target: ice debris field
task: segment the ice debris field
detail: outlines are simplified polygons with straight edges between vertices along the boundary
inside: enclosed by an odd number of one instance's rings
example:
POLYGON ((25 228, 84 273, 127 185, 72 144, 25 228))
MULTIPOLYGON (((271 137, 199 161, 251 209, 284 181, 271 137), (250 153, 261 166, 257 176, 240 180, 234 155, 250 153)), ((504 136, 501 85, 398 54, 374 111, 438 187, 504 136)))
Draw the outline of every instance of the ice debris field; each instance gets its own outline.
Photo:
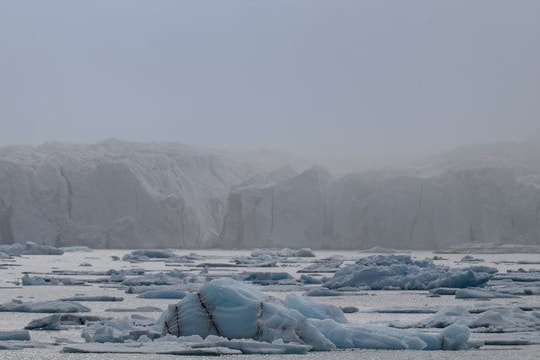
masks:
POLYGON ((445 254, 441 256, 426 252, 394 254, 384 249, 376 249, 371 252, 314 252, 309 249, 257 249, 253 251, 200 251, 196 253, 177 250, 93 250, 83 247, 61 249, 29 243, 0 246, 0 356, 38 348, 57 353, 109 353, 209 355, 258 354, 296 354, 347 349, 483 351, 486 347, 537 346, 540 342, 540 262, 536 254, 512 254, 472 255, 445 254))

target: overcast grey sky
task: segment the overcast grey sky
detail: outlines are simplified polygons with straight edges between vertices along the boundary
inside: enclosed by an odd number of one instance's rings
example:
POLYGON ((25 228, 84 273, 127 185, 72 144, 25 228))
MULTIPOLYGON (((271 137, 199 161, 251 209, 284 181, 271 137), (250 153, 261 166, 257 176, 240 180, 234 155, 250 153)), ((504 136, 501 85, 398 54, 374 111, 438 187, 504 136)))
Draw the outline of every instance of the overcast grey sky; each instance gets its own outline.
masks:
POLYGON ((114 137, 125 140, 175 141, 206 146, 243 148, 262 147, 280 148, 303 155, 349 155, 364 159, 384 159, 441 150, 464 144, 505 140, 518 140, 540 131, 540 0, 450 0, 442 1, 287 0, 141 1, 137 0, 49 1, 0 0, 0 144, 38 144, 45 141, 92 142, 114 137))

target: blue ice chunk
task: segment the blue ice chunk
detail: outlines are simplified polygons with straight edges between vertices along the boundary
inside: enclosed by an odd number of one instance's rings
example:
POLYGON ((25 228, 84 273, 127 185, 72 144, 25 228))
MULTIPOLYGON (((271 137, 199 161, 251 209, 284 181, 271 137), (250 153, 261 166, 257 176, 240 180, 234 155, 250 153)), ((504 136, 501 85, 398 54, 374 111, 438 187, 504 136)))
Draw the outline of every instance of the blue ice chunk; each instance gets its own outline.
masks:
POLYGON ((85 312, 89 312, 90 309, 80 304, 75 302, 63 301, 53 300, 55 301, 32 302, 24 303, 16 302, 6 303, 0 305, 0 312, 14 312, 37 313, 66 313, 85 312))
POLYGON ((25 330, 15 330, 13 331, 0 331, 0 341, 27 341, 31 340, 29 331, 25 330))
POLYGON ((186 293, 183 291, 175 289, 157 289, 153 290, 149 290, 142 293, 137 296, 137 297, 141 298, 158 299, 181 299, 185 297, 186 293))

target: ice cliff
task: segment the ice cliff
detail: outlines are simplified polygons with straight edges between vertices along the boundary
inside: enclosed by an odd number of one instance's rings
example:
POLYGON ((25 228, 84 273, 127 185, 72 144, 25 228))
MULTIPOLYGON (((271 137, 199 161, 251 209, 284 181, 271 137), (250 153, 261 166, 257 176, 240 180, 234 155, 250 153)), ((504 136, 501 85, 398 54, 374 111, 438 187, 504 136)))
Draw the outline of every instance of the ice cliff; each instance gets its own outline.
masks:
POLYGON ((80 245, 102 248, 129 248, 152 247, 199 248, 219 246, 218 241, 223 222, 228 191, 230 187, 246 181, 256 175, 261 177, 287 163, 271 153, 259 153, 247 155, 200 149, 179 144, 149 143, 128 143, 112 139, 92 145, 73 145, 53 143, 34 147, 13 146, 0 148, 0 244, 24 243, 28 241, 55 246, 80 245))
POLYGON ((235 248, 279 247, 344 248, 370 248, 376 246, 401 249, 437 249, 467 243, 508 243, 540 245, 540 140, 517 143, 501 143, 464 148, 391 170, 356 173, 334 178, 325 170, 316 167, 300 172, 282 167, 293 163, 265 153, 247 156, 236 153, 202 149, 176 144, 132 143, 111 140, 91 145, 46 144, 38 147, 0 147, 0 244, 24 243, 28 241, 55 246, 81 245, 117 248, 205 248, 212 247, 235 248))
POLYGON ((467 243, 507 243, 540 245, 540 139, 520 143, 500 143, 469 147, 436 156, 396 169, 349 174, 332 181, 324 171, 315 169, 269 184, 249 184, 233 188, 229 195, 224 230, 221 235, 222 241, 230 246, 260 246, 264 244, 295 246, 310 246, 314 248, 368 248, 379 246, 403 249, 437 249, 467 243))

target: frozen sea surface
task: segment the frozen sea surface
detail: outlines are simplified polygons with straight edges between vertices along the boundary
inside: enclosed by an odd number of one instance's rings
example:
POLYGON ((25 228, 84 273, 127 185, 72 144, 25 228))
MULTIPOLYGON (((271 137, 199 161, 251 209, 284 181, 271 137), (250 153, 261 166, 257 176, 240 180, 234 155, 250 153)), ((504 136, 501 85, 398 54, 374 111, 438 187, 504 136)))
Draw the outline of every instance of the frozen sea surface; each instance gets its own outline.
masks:
MULTIPOLYGON (((103 275, 111 269, 122 270, 127 274, 136 274, 138 269, 145 269, 148 276, 179 270, 185 273, 190 280, 182 283, 182 290, 193 291, 207 278, 237 276, 250 272, 287 272, 297 280, 302 276, 298 271, 312 265, 317 261, 334 256, 341 256, 345 266, 371 254, 350 251, 342 252, 318 251, 315 258, 284 258, 279 260, 276 267, 247 268, 234 266, 234 258, 240 256, 250 256, 251 251, 195 251, 197 256, 190 251, 173 251, 179 258, 155 259, 135 263, 113 259, 121 259, 130 251, 120 250, 101 250, 89 252, 71 252, 60 255, 26 255, 9 259, 2 259, 0 269, 0 303, 7 303, 13 300, 24 302, 44 301, 77 296, 97 296, 124 297, 122 302, 80 302, 91 310, 90 315, 123 319, 127 314, 113 309, 142 309, 153 307, 164 310, 178 300, 138 298, 136 293, 129 294, 119 281, 111 282, 112 275, 103 275), (69 278, 84 285, 61 285, 21 286, 21 280, 25 274, 50 278, 69 278), (215 264, 215 266, 199 266, 199 264, 215 264), (185 262, 186 258, 195 259, 191 262, 185 262)), ((530 275, 540 268, 538 254, 499 254, 487 255, 473 254, 473 257, 483 260, 478 265, 496 267, 500 274, 516 274, 529 278, 524 288, 530 290, 527 295, 507 298, 481 299, 458 299, 449 295, 434 297, 428 291, 351 289, 340 296, 313 297, 316 301, 341 306, 354 306, 360 309, 358 313, 345 314, 349 322, 363 324, 415 323, 430 316, 427 312, 449 306, 457 305, 472 309, 503 307, 514 305, 536 309, 540 308, 540 297, 530 275)), ((540 347, 540 332, 536 330, 528 333, 496 334, 472 332, 472 340, 515 340, 507 346, 483 346, 478 349, 459 351, 364 350, 360 349, 328 352, 311 352, 305 355, 286 355, 287 359, 488 359, 537 359, 540 347), (533 345, 520 345, 519 338, 537 343, 533 345)), ((44 344, 46 348, 31 348, 19 350, 0 350, 0 359, 104 359, 104 354, 76 354, 62 353, 63 344, 73 342, 82 344, 82 325, 58 331, 30 331, 32 340, 44 344)), ((288 293, 302 294, 319 285, 303 285, 298 282, 289 282, 255 285, 262 291, 283 300, 288 293)), ((30 321, 47 316, 47 314, 0 312, 0 331, 22 330, 30 321)), ((463 255, 444 254, 442 259, 433 261, 437 264, 462 268, 472 265, 462 261, 463 255)), ((106 359, 172 359, 169 355, 119 354, 107 354, 106 359)), ((264 355, 221 356, 221 358, 278 359, 284 356, 264 355)), ((410 255, 416 259, 433 258, 434 254, 427 252, 414 252, 410 255)), ((507 279, 502 279, 492 287, 498 291, 508 289, 507 279)), ((140 311, 135 314, 157 319, 162 313, 140 311)), ((333 277, 332 273, 313 273, 314 277, 333 277)), ((133 279, 138 275, 125 275, 124 278, 133 279)))

